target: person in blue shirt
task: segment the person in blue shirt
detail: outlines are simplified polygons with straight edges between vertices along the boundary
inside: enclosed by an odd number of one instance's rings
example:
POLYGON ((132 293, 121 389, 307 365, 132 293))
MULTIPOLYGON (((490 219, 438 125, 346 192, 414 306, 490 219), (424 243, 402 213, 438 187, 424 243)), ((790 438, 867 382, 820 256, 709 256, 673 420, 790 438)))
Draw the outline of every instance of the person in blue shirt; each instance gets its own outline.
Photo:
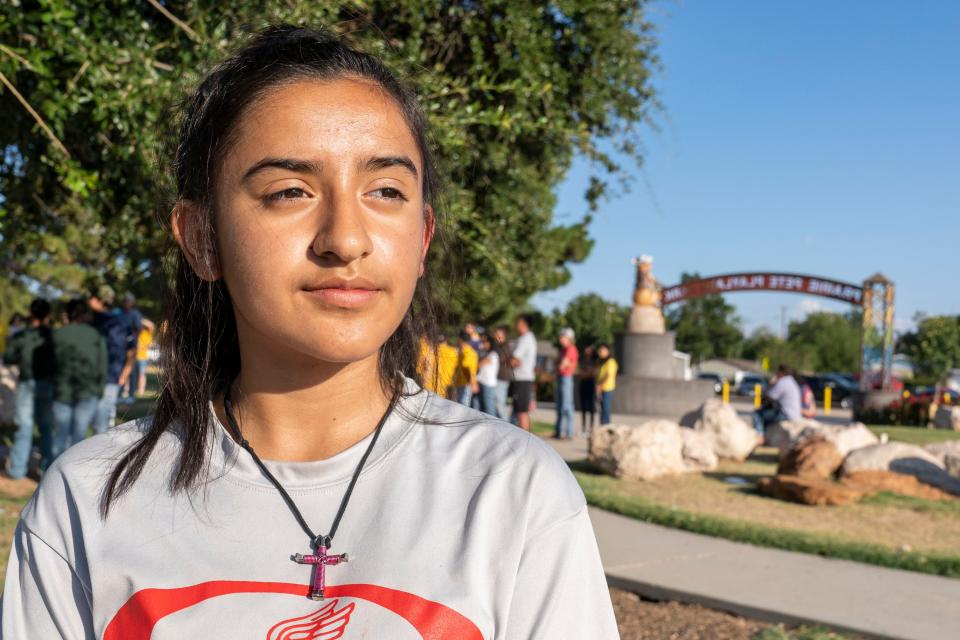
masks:
POLYGON ((98 434, 104 432, 116 423, 116 407, 120 391, 130 374, 135 356, 136 334, 132 332, 129 319, 123 311, 113 307, 115 296, 113 289, 106 284, 97 288, 90 298, 89 304, 94 316, 92 324, 105 339, 107 347, 107 378, 94 421, 94 432, 98 434))

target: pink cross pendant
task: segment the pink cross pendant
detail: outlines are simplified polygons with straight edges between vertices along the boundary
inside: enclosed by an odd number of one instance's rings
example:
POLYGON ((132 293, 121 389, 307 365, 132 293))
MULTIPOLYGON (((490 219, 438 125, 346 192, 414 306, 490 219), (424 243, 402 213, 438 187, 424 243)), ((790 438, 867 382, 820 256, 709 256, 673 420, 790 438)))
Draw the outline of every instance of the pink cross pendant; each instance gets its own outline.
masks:
POLYGON ((314 600, 324 600, 325 578, 325 567, 329 565, 333 566, 349 560, 347 553, 327 555, 327 546, 317 546, 315 554, 304 555, 297 553, 290 558, 297 563, 313 565, 313 570, 310 587, 309 595, 308 597, 314 600))

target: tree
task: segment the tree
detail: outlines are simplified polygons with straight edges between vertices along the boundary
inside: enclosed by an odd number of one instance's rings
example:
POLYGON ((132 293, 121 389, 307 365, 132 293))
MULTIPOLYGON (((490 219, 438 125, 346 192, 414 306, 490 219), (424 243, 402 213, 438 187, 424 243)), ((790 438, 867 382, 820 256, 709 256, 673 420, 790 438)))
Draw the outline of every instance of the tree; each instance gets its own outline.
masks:
MULTIPOLYGON (((733 306, 728 304, 720 294, 713 294, 688 300, 673 307, 666 314, 667 327, 676 333, 676 348, 691 355, 693 361, 698 362, 715 357, 732 357, 738 355, 743 338, 739 319, 733 306)), ((681 282, 699 279, 699 273, 682 273, 681 282)))
POLYGON ((630 309, 615 302, 609 301, 594 293, 580 295, 570 301, 563 312, 555 311, 550 324, 556 335, 562 327, 570 327, 574 330, 578 347, 582 349, 590 345, 605 343, 612 346, 615 332, 624 330, 630 309))
POLYGON ((793 360, 787 363, 799 370, 821 372, 850 372, 859 370, 861 317, 861 312, 854 311, 844 314, 825 312, 809 313, 803 320, 791 322, 788 329, 787 348, 786 356, 793 360))
POLYGON ((916 331, 904 335, 900 341, 900 348, 913 359, 917 377, 935 383, 941 381, 951 368, 960 366, 960 316, 933 316, 919 318, 916 331))
POLYGON ((435 246, 436 265, 444 282, 461 273, 450 300, 441 300, 455 320, 497 321, 522 307, 534 292, 560 286, 569 280, 568 264, 584 260, 593 245, 588 235, 592 212, 606 192, 606 180, 622 175, 613 154, 640 159, 639 128, 656 102, 649 78, 657 65, 652 27, 643 14, 647 0, 569 0, 552 2, 364 0, 300 3, 272 0, 257 3, 180 0, 115 3, 107 10, 92 0, 27 0, 0 4, 0 149, 0 266, 6 279, 44 284, 66 292, 76 291, 93 278, 108 278, 115 286, 152 298, 160 285, 162 259, 169 242, 165 224, 171 189, 163 159, 171 140, 168 109, 219 59, 252 31, 276 21, 325 26, 385 59, 416 87, 432 128, 438 155, 448 180, 445 198, 438 204, 451 238, 435 246), (554 223, 554 187, 562 180, 576 152, 591 160, 595 169, 580 218, 569 224, 554 223))

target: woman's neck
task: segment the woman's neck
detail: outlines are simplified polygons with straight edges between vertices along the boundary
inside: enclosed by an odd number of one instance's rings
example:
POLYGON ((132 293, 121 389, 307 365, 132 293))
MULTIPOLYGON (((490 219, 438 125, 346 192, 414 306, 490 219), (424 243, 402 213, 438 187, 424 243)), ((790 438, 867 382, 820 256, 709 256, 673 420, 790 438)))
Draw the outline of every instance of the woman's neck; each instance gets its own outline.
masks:
MULTIPOLYGON (((390 397, 382 388, 378 365, 378 354, 354 363, 282 362, 274 355, 259 359, 255 354, 243 353, 243 366, 230 392, 235 414, 244 437, 262 459, 281 461, 311 461, 329 458, 357 443, 372 432, 388 406, 390 397)), ((222 424, 227 424, 221 397, 214 404, 222 424)))

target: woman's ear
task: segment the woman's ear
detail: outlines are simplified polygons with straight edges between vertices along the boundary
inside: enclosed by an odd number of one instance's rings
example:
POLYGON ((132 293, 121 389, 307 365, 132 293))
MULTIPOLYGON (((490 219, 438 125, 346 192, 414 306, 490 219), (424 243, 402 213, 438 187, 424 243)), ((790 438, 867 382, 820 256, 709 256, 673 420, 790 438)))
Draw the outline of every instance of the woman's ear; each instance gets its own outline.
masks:
POLYGON ((205 281, 212 282, 220 279, 221 273, 219 261, 209 233, 204 233, 202 212, 196 203, 186 200, 178 200, 171 213, 171 225, 174 237, 184 254, 189 264, 198 277, 205 281))
POLYGON ((427 204, 424 209, 424 220, 425 222, 422 252, 420 258, 420 262, 418 276, 423 277, 425 269, 425 260, 435 233, 436 227, 436 221, 434 209, 431 205, 427 204))

